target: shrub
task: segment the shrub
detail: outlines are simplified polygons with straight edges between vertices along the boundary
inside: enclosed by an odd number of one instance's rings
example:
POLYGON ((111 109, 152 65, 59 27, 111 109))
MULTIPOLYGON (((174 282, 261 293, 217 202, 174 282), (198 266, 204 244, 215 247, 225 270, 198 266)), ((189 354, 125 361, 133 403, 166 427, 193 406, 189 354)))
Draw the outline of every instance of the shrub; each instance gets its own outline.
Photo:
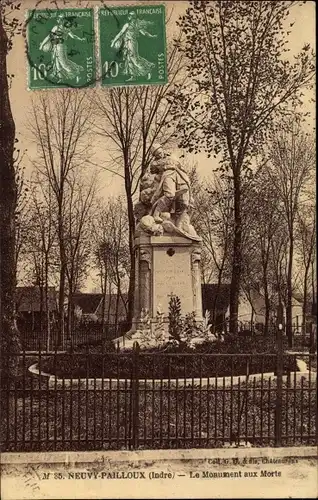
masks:
POLYGON ((170 339, 179 343, 181 342, 182 329, 183 327, 181 315, 181 303, 180 298, 172 294, 169 301, 169 331, 170 339))
MULTIPOLYGON (((138 370, 140 378, 171 378, 219 376, 240 375, 259 373, 275 372, 277 364, 277 353, 273 342, 258 338, 249 339, 236 337, 232 338, 227 337, 223 342, 218 341, 214 342, 206 341, 192 348, 186 343, 170 343, 156 347, 145 348, 139 353, 138 370), (208 354, 223 354, 223 356, 204 356, 208 354), (250 354, 242 357, 238 354, 250 354)), ((60 355, 46 363, 42 368, 45 371, 56 374, 60 377, 99 377, 130 378, 132 374, 133 357, 130 349, 122 350, 118 353, 113 343, 104 343, 99 345, 83 347, 76 352, 71 352, 60 355)), ((298 371, 295 356, 285 356, 283 368, 285 373, 289 371, 298 371)))
MULTIPOLYGON (((140 328, 138 332, 142 349, 139 356, 138 368, 139 378, 205 377, 254 374, 258 373, 275 372, 277 365, 277 345, 275 336, 254 335, 250 336, 244 335, 234 336, 228 335, 223 338, 218 338, 211 334, 207 317, 203 325, 197 323, 195 313, 191 313, 182 318, 181 313, 181 302, 178 296, 172 295, 169 302, 169 340, 165 335, 162 312, 158 311, 156 326, 152 332, 151 321, 148 311, 142 311, 140 322, 140 328), (225 356, 202 356, 205 354, 220 354, 225 356), (183 356, 183 354, 192 354, 192 356, 183 356)), ((127 378, 131 377, 133 359, 131 350, 123 350, 116 353, 116 348, 113 342, 100 342, 93 344, 83 344, 77 347, 75 352, 67 353, 60 356, 53 362, 48 363, 46 371, 62 376, 75 377, 112 377, 127 378)), ((284 372, 297 371, 296 357, 285 355, 283 365, 284 372)), ((287 348, 287 340, 283 339, 287 348)))

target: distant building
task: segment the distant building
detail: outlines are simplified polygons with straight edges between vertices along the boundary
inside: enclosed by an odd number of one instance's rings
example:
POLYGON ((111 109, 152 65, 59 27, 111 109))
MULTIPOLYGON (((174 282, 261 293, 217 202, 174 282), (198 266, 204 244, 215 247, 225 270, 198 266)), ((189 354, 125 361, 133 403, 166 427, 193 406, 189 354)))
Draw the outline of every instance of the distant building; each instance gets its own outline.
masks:
POLYGON ((86 321, 90 321, 101 322, 104 316, 106 323, 114 323, 126 320, 127 310, 127 295, 123 293, 123 296, 118 298, 118 303, 116 294, 111 295, 107 294, 104 301, 103 294, 99 293, 75 293, 72 298, 75 309, 75 316, 79 319, 86 321))
POLYGON ((97 312, 98 317, 101 318, 103 317, 103 308, 104 306, 105 316, 106 322, 115 323, 117 317, 117 322, 126 321, 128 308, 128 294, 122 294, 122 296, 117 296, 117 294, 110 294, 112 295, 107 294, 105 298, 105 306, 103 299, 100 303, 97 312))
POLYGON ((265 300, 263 295, 256 290, 252 290, 250 293, 249 301, 245 294, 241 294, 239 304, 239 320, 242 324, 246 323, 247 324, 251 322, 261 324, 265 324, 265 300))
POLYGON ((54 287, 48 287, 48 295, 46 301, 45 290, 37 286, 22 286, 16 288, 16 307, 18 324, 21 323, 26 323, 34 328, 47 320, 49 313, 49 319, 52 320, 56 318, 58 309, 57 302, 57 293, 54 287))
MULTIPOLYGON (((265 303, 265 299, 263 295, 254 289, 250 294, 249 301, 245 295, 240 296, 239 313, 239 320, 242 324, 250 322, 253 317, 253 324, 264 325, 265 323, 265 314, 266 310, 265 303)), ((302 328, 303 300, 298 294, 294 294, 292 298, 292 318, 293 328, 295 333, 300 333, 302 328)), ((270 312, 270 320, 277 316, 277 310, 278 306, 272 305, 272 309, 270 312)), ((283 307, 284 322, 286 322, 286 308, 283 307)))
POLYGON ((207 310, 209 313, 211 322, 213 315, 213 310, 215 314, 215 326, 217 331, 221 331, 225 329, 226 321, 226 314, 228 310, 230 302, 230 284, 222 284, 219 286, 216 284, 202 284, 201 288, 202 292, 202 304, 203 316, 205 316, 207 310))
MULTIPOLYGON (((216 330, 222 330, 226 331, 230 314, 230 284, 222 284, 219 286, 216 284, 202 284, 202 297, 203 315, 209 310, 211 320, 213 316, 213 310, 215 307, 215 322, 216 330)), ((251 293, 251 302, 242 294, 239 299, 238 314, 239 328, 242 330, 250 328, 251 321, 253 318, 253 324, 265 325, 265 301, 263 296, 256 291, 251 293)))
POLYGON ((73 294, 72 299, 74 306, 74 311, 75 315, 78 319, 94 321, 98 321, 99 317, 98 316, 98 309, 103 297, 103 295, 99 293, 98 294, 94 293, 82 293, 78 292, 78 293, 73 294))

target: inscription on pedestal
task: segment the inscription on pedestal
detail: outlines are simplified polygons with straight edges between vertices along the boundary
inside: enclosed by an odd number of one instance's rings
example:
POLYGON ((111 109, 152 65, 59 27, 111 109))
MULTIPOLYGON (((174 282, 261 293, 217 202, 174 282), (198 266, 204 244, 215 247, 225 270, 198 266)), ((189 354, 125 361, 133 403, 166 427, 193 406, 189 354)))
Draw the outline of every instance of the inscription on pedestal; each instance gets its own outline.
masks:
POLYGON ((174 247, 172 252, 170 246, 153 248, 153 315, 155 316, 159 303, 165 315, 168 314, 170 295, 172 294, 176 295, 180 298, 183 314, 192 312, 194 309, 192 287, 191 264, 191 252, 189 247, 182 248, 174 247))

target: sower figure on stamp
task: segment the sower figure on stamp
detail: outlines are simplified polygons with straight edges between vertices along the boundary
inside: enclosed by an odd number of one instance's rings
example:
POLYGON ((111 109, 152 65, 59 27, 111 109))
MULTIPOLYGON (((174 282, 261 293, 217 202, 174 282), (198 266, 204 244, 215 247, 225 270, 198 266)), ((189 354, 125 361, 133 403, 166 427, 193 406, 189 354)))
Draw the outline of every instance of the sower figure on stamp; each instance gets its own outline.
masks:
POLYGON ((123 73, 129 77, 126 81, 130 81, 139 77, 147 75, 149 80, 151 77, 151 73, 155 65, 139 55, 138 40, 138 36, 141 34, 146 37, 152 38, 156 38, 157 34, 152 34, 146 31, 147 26, 153 24, 152 22, 138 19, 135 12, 130 12, 128 15, 128 19, 120 31, 111 42, 111 47, 114 47, 118 49, 122 48, 123 52, 124 69, 123 73))
POLYGON ((73 61, 69 57, 67 45, 67 41, 68 37, 81 41, 86 41, 86 37, 80 37, 73 33, 70 26, 72 24, 61 14, 57 16, 57 23, 51 30, 49 34, 41 43, 39 49, 45 52, 51 52, 52 56, 51 65, 51 73, 52 77, 57 79, 57 83, 64 81, 71 80, 76 78, 77 82, 78 82, 80 74, 84 71, 84 68, 73 61))
POLYGON ((161 174, 161 178, 156 190, 152 197, 152 208, 151 213, 156 223, 161 223, 170 213, 176 227, 180 229, 187 230, 189 225, 189 216, 188 212, 191 205, 191 190, 189 177, 180 167, 177 161, 172 158, 168 153, 165 153, 160 145, 153 145, 152 152, 154 160, 151 164, 150 169, 153 174, 161 174))

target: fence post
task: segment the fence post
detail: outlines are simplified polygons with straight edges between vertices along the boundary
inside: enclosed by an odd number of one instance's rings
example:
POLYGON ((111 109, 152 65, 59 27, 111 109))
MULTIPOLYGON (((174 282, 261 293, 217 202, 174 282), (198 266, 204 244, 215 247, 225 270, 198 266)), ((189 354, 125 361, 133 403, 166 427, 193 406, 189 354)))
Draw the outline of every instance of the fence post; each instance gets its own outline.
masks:
POLYGON ((139 357, 140 347, 138 342, 134 342, 133 347, 133 365, 132 388, 132 441, 133 449, 138 449, 139 441, 139 357))
POLYGON ((283 366, 283 326, 281 323, 278 325, 277 338, 277 384, 276 397, 275 420, 275 446, 279 448, 282 444, 282 388, 283 366))

